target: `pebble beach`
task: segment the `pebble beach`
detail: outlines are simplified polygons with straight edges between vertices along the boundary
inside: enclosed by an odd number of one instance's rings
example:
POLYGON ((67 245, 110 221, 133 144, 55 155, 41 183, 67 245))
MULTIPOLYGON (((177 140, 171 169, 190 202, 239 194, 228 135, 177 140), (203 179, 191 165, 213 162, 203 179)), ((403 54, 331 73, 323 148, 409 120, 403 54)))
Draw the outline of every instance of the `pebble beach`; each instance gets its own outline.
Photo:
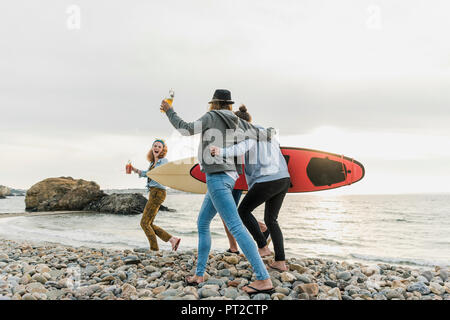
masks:
MULTIPOLYGON (((194 274, 197 254, 196 250, 163 251, 152 252, 144 248, 129 250, 96 249, 84 247, 74 247, 48 243, 42 244, 5 240, 0 240, 0 300, 450 300, 450 269, 438 267, 423 269, 384 264, 368 265, 314 258, 302 259, 290 258, 288 261, 289 271, 281 272, 269 268, 269 272, 276 292, 272 294, 255 294, 250 296, 240 288, 254 280, 250 265, 244 256, 228 253, 211 253, 208 263, 206 281, 196 287, 186 285, 184 281, 185 277, 194 274)), ((271 261, 270 257, 264 259, 267 264, 271 261)))

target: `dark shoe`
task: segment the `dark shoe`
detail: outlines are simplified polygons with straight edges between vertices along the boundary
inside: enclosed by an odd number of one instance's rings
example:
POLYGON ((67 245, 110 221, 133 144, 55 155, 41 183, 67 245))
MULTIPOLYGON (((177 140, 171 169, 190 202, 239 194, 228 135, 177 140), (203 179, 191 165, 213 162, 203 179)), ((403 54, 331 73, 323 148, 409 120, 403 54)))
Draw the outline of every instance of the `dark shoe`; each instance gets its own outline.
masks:
POLYGON ((243 290, 243 291, 250 295, 258 294, 261 293, 270 294, 270 295, 274 293, 275 291, 273 287, 269 289, 260 290, 249 285, 245 286, 249 288, 253 290, 255 290, 250 292, 243 290))
POLYGON ((232 253, 239 255, 241 253, 238 251, 231 251, 231 249, 229 249, 225 252, 232 253))

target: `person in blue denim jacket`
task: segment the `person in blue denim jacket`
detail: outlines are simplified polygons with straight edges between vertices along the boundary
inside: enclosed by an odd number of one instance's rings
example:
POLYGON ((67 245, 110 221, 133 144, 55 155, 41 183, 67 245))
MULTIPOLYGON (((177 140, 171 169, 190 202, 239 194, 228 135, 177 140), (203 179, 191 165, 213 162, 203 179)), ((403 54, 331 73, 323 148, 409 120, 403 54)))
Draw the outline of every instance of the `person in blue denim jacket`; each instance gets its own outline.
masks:
POLYGON ((153 223, 161 205, 164 201, 166 197, 166 187, 151 179, 146 176, 147 173, 154 168, 169 162, 165 157, 168 150, 167 146, 162 139, 156 139, 153 143, 151 149, 147 155, 147 158, 150 163, 149 170, 140 170, 132 167, 132 171, 136 173, 141 177, 147 177, 147 188, 149 192, 149 198, 144 210, 140 224, 145 233, 150 245, 150 249, 157 252, 159 248, 156 236, 165 242, 171 242, 173 252, 177 250, 181 239, 173 236, 160 227, 153 223))

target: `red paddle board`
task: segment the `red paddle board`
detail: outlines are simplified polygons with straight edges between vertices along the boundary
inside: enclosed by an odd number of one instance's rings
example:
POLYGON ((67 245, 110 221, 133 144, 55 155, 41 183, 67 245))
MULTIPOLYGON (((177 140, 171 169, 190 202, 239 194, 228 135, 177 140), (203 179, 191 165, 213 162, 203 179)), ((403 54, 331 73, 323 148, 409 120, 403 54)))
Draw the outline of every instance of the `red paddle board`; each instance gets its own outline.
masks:
MULTIPOLYGON (((351 158, 341 155, 316 150, 300 148, 286 147, 281 147, 281 150, 287 162, 291 180, 291 186, 288 193, 311 192, 332 189, 352 184, 361 180, 365 174, 364 166, 359 162, 351 158)), ((200 166, 197 164, 191 168, 190 173, 192 177, 202 182, 206 183, 206 177, 204 173, 200 171, 200 166)), ((248 186, 244 174, 241 174, 236 182, 235 189, 244 190, 248 190, 248 186)))

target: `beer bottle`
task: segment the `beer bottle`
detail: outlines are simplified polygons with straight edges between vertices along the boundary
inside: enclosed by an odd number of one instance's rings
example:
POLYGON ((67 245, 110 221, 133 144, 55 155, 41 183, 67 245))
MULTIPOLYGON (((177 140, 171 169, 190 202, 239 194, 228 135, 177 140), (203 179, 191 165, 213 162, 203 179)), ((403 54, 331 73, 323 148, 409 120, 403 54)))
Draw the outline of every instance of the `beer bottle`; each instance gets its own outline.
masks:
POLYGON ((129 160, 126 166, 126 174, 131 174, 132 168, 131 161, 129 160))
MULTIPOLYGON (((165 101, 170 105, 172 106, 173 101, 174 97, 174 91, 175 90, 171 89, 169 91, 168 97, 167 97, 163 100, 165 101)), ((161 112, 164 112, 162 109, 161 112)))

